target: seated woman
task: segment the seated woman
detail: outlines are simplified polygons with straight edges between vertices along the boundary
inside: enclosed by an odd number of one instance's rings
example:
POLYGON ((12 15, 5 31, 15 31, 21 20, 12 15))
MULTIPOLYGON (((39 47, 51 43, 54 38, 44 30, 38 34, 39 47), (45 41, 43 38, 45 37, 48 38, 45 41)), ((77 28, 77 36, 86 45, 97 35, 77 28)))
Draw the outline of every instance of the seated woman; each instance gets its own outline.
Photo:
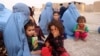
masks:
POLYGON ((37 54, 41 55, 39 54, 41 54, 41 50, 43 42, 44 42, 43 38, 36 30, 36 28, 33 22, 31 20, 24 26, 26 34, 28 40, 29 48, 31 52, 32 55, 37 54))

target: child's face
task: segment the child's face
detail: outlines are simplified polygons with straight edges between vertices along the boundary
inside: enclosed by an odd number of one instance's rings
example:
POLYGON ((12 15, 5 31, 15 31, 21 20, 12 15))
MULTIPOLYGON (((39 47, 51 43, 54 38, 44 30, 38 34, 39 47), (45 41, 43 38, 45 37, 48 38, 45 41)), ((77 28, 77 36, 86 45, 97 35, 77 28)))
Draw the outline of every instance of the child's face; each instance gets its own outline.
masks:
POLYGON ((27 27, 26 31, 26 35, 29 37, 32 37, 33 36, 35 31, 35 27, 34 26, 31 26, 27 27))
POLYGON ((55 13, 53 16, 54 19, 57 20, 58 20, 60 16, 59 15, 58 13, 55 13))
POLYGON ((84 25, 85 23, 86 22, 82 19, 83 20, 79 20, 78 24, 80 25, 84 25))
POLYGON ((49 47, 50 45, 48 41, 45 42, 46 47, 49 47))
POLYGON ((51 29, 51 33, 52 33, 54 37, 56 37, 60 35, 59 30, 56 26, 52 25, 50 29, 51 29))

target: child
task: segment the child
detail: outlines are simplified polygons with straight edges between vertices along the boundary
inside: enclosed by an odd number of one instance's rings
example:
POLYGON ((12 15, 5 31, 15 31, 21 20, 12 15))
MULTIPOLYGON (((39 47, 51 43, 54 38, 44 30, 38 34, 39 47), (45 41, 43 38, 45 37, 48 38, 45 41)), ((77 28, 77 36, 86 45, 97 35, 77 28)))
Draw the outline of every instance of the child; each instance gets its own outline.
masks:
POLYGON ((47 40, 52 48, 52 55, 55 56, 69 56, 69 55, 66 51, 63 44, 63 39, 62 35, 64 30, 62 26, 61 26, 59 22, 54 23, 56 22, 51 22, 48 27, 48 29, 50 33, 48 37, 47 36, 47 40))
POLYGON ((58 11, 54 11, 53 14, 53 18, 51 22, 54 21, 59 21, 59 24, 60 22, 63 26, 61 19, 60 21, 60 13, 58 11))
POLYGON ((52 56, 51 51, 51 47, 49 42, 47 41, 45 41, 44 46, 42 49, 41 54, 43 56, 52 56))
POLYGON ((77 23, 79 24, 76 25, 74 29, 75 35, 75 39, 76 41, 80 38, 85 41, 86 41, 86 39, 88 31, 89 31, 87 26, 85 25, 86 21, 85 17, 83 16, 79 16, 77 20, 77 23))
MULTIPOLYGON (((60 18, 60 13, 58 11, 54 11, 53 14, 53 20, 50 22, 56 22, 54 23, 59 22, 60 26, 63 27, 64 30, 63 22, 60 18)), ((64 36, 66 40, 67 37, 65 31, 63 34, 63 38, 64 36)))
POLYGON ((41 36, 39 36, 39 34, 37 33, 35 25, 32 23, 32 21, 29 21, 25 26, 24 28, 25 28, 26 35, 28 40, 29 48, 32 54, 34 54, 34 53, 37 54, 37 53, 41 53, 42 44, 43 40, 41 36), (41 41, 41 43, 39 41, 41 41), (35 52, 33 52, 34 50, 35 52), (36 52, 37 51, 37 52, 36 52))

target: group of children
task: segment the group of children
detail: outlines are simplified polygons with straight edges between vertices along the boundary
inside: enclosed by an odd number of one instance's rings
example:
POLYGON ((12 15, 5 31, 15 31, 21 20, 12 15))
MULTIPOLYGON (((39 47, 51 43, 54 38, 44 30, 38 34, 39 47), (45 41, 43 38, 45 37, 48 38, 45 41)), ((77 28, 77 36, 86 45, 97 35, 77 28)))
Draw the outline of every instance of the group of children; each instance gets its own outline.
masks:
MULTIPOLYGON (((49 24, 48 24, 47 28, 49 33, 46 39, 44 35, 42 32, 41 28, 38 26, 37 25, 33 17, 34 12, 33 14, 32 12, 34 11, 29 7, 30 11, 30 17, 29 15, 30 20, 26 23, 24 27, 26 36, 27 36, 28 43, 29 49, 32 55, 34 56, 34 54, 39 54, 41 56, 70 56, 68 52, 65 50, 64 45, 64 39, 68 36, 66 36, 67 34, 63 31, 65 31, 64 29, 63 22, 60 18, 60 13, 56 11, 54 12, 53 13, 53 18, 49 24)), ((76 41, 80 39, 83 39, 81 40, 86 41, 86 38, 88 34, 88 30, 89 31, 87 26, 85 25, 86 21, 86 20, 84 16, 79 16, 77 19, 77 24, 73 29, 74 36, 76 41)), ((50 6, 49 4, 48 6, 50 6)), ((15 9, 14 11, 16 11, 15 9)), ((1 51, 1 47, 0 49, 1 51)), ((19 13, 19 10, 18 11, 19 13)), ((8 43, 8 40, 7 41, 8 43)))
MULTIPOLYGON (((36 54, 40 54, 42 56, 70 56, 68 52, 65 50, 64 45, 64 39, 66 38, 66 34, 64 33, 64 29, 63 22, 60 18, 60 16, 59 12, 53 12, 53 18, 49 24, 48 25, 48 30, 49 34, 47 38, 45 38, 39 26, 36 25, 36 23, 34 23, 35 21, 34 22, 31 20, 24 26, 26 34, 28 40, 29 48, 31 52, 31 54, 34 54, 32 55, 36 54), (41 35, 40 33, 41 31, 41 35)), ((81 40, 86 41, 86 39, 88 31, 88 27, 85 25, 86 21, 85 17, 83 16, 79 16, 77 20, 77 24, 73 29, 74 34, 76 42, 78 39, 83 39, 81 40)))

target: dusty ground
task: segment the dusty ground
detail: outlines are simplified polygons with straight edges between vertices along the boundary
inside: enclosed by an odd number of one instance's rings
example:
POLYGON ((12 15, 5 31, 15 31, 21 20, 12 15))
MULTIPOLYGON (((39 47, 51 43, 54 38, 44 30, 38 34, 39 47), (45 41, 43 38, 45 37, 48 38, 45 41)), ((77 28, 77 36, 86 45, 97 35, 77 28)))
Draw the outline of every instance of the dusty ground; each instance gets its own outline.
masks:
MULTIPOLYGON (((89 28, 90 32, 89 30, 89 36, 88 34, 87 41, 85 42, 80 40, 78 41, 77 42, 72 39, 68 39, 64 41, 66 42, 64 42, 66 50, 70 53, 70 56, 100 56, 100 34, 98 34, 97 30, 100 25, 100 13, 83 13, 81 14, 85 16, 87 20, 87 24, 89 28)), ((40 13, 38 10, 35 14, 35 18, 37 22, 38 20, 38 16, 40 13)))

